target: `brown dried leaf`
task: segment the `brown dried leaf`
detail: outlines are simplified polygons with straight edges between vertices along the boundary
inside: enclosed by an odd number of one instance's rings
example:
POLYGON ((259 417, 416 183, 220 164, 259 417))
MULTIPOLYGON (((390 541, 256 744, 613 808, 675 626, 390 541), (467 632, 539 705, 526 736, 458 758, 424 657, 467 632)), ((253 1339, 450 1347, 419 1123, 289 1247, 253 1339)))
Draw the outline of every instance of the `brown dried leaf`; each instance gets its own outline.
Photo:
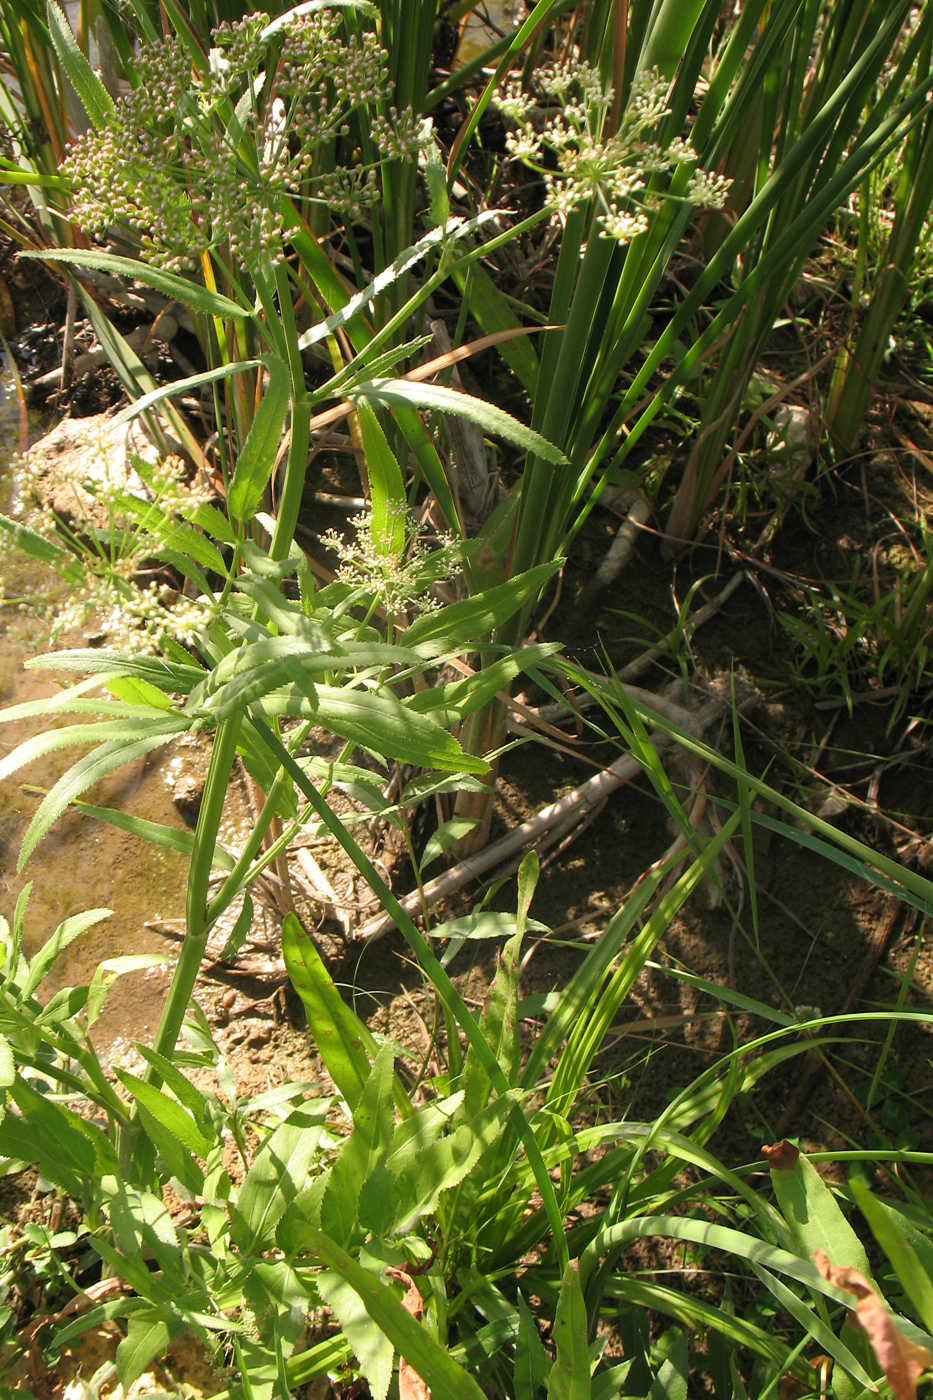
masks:
POLYGON ((431 1392, 421 1377, 404 1359, 400 1360, 398 1377, 399 1389, 399 1400, 430 1400, 431 1392))
MULTIPOLYGON (((402 1356, 400 1359, 398 1379, 399 1389, 399 1400, 430 1400, 431 1392, 421 1377, 402 1356)), ((423 1300, 417 1287, 404 1269, 391 1267, 386 1270, 387 1274, 406 1285, 406 1293, 402 1300, 402 1305, 416 1320, 420 1320, 423 1314, 423 1300)))
POLYGON ((821 1275, 834 1285, 855 1295, 855 1319, 867 1336, 879 1363, 897 1400, 916 1400, 917 1382, 924 1370, 933 1365, 933 1357, 927 1349, 910 1341, 897 1325, 880 1296, 860 1271, 850 1266, 835 1266, 821 1250, 814 1253, 814 1262, 821 1275))
POLYGON ((762 1155, 772 1170, 792 1170, 796 1167, 799 1156, 799 1149, 784 1138, 781 1142, 773 1145, 763 1145, 761 1149, 762 1155))

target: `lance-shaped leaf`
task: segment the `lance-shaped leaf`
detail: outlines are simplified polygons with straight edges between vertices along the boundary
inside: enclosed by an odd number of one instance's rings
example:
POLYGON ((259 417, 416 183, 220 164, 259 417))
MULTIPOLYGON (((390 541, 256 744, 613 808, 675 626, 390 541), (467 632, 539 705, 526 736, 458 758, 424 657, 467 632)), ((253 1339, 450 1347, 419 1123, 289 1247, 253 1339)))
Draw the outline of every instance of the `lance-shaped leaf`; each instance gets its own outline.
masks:
POLYGON ((785 1140, 772 1146, 763 1147, 762 1154, 768 1162, 776 1198, 795 1245, 804 1257, 811 1257, 820 1249, 834 1259, 870 1275, 870 1267, 863 1245, 847 1220, 829 1186, 825 1183, 815 1167, 792 1143, 785 1140))
POLYGON ((287 1218, 279 1232, 279 1242, 291 1257, 298 1249, 307 1252, 316 1263, 321 1263, 338 1274, 360 1299, 368 1315, 398 1351, 427 1383, 433 1394, 446 1400, 483 1400, 483 1393, 476 1381, 454 1361, 446 1347, 442 1345, 406 1311, 391 1288, 367 1270, 323 1231, 303 1219, 287 1218))
POLYGON ((115 427, 131 420, 159 402, 239 373, 260 367, 262 360, 252 359, 230 363, 161 385, 144 394, 114 416, 112 422, 115 427))
POLYGON ((55 51, 70 82, 81 102, 92 124, 98 128, 105 126, 114 109, 114 102, 106 88, 89 63, 87 58, 78 45, 64 12, 54 0, 48 0, 46 11, 49 33, 55 51))
POLYGON ((268 357, 264 362, 268 367, 269 380, 245 442, 238 457, 228 494, 228 505, 231 515, 237 520, 246 522, 256 513, 273 470, 289 405, 290 381, 288 369, 284 362, 276 357, 268 357))
POLYGON ((548 1400, 590 1400, 591 1386, 587 1315, 580 1279, 578 1261, 571 1260, 562 1278, 554 1325, 554 1335, 556 1358, 548 1379, 548 1400))
POLYGON ((116 768, 124 765, 167 743, 172 736, 188 726, 174 722, 170 726, 153 724, 147 736, 131 741, 120 739, 102 744, 68 770, 45 797, 27 829, 18 860, 18 870, 21 870, 39 842, 62 813, 76 798, 116 768))
POLYGON ((238 1192, 235 1205, 231 1207, 231 1237, 242 1253, 248 1255, 273 1246, 275 1230, 286 1208, 306 1183, 309 1170, 318 1150, 319 1143, 326 1124, 325 1115, 330 1099, 296 1110, 266 1138, 256 1155, 238 1192))
POLYGON ((50 653, 26 660, 26 669, 81 671, 96 675, 137 677, 147 681, 161 691, 173 693, 186 693, 206 676, 203 668, 152 656, 137 656, 88 648, 82 648, 50 653))
POLYGON ((377 1049, 376 1041, 366 1025, 344 1002, 315 946, 294 914, 288 914, 282 923, 282 954, 288 974, 305 1007, 310 1030, 322 1059, 336 1086, 353 1113, 362 1095, 377 1049))
MULTIPOLYGON (((104 720, 100 722, 72 725, 46 731, 23 741, 0 762, 0 782, 25 765, 60 748, 83 744, 124 741, 129 742, 153 732, 153 726, 167 737, 185 727, 186 723, 177 716, 169 717, 162 711, 155 714, 122 715, 120 719, 104 720)), ((103 712, 107 707, 102 703, 98 708, 103 712)))
POLYGON ((354 401, 362 400, 374 403, 400 404, 468 419, 478 425, 483 431, 504 439, 552 464, 565 465, 567 460, 563 452, 540 434, 501 409, 482 399, 442 385, 417 383, 409 380, 390 378, 375 378, 354 385, 348 396, 354 401))
POLYGON ((267 714, 286 714, 310 718, 339 736, 358 744, 384 759, 394 759, 420 767, 479 774, 488 772, 488 763, 483 759, 465 753, 456 739, 428 716, 418 714, 387 691, 359 691, 319 684, 312 702, 296 685, 271 694, 262 702, 267 714))
POLYGON ((397 256, 391 265, 378 273, 366 287, 349 298, 343 307, 305 332, 297 343, 302 351, 321 341, 349 322, 400 279, 412 267, 446 239, 464 237, 501 217, 501 211, 488 210, 468 220, 454 218, 440 228, 435 228, 397 256))
MULTIPOLYGON (((501 584, 496 585, 475 596, 421 616, 408 627, 404 635, 404 645, 422 650, 426 643, 441 643, 446 650, 461 646, 468 647, 516 614, 527 600, 537 595, 559 567, 559 561, 554 560, 539 564, 501 584)), ((437 655, 436 649, 427 654, 437 655)))
POLYGON ((416 661, 418 657, 405 649, 378 642, 348 643, 343 647, 321 631, 316 650, 306 637, 264 638, 229 655, 215 669, 208 682, 202 706, 215 719, 226 718, 283 686, 294 685, 314 703, 316 682, 327 676, 416 661))
POLYGON ((371 529, 373 545, 378 555, 393 558, 399 558, 405 549, 405 523, 406 493, 401 467, 391 448, 375 413, 367 404, 361 403, 356 407, 362 437, 371 497, 371 529))
POLYGON ((172 300, 180 301, 194 310, 221 317, 247 317, 252 315, 252 309, 240 305, 226 297, 178 275, 136 260, 94 249, 69 249, 61 248, 21 253, 20 257, 37 257, 45 261, 62 262, 78 268, 84 267, 110 273, 115 276, 141 282, 172 300))

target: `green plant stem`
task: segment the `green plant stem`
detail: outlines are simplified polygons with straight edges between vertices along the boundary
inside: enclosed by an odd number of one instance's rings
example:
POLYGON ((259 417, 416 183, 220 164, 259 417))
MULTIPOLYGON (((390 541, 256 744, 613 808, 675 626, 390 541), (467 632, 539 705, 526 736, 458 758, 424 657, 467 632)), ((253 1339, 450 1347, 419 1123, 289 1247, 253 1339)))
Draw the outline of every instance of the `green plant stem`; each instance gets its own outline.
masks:
MULTIPOLYGON (((153 1050, 169 1059, 173 1054, 201 964, 211 922, 208 916, 207 894, 217 836, 235 755, 241 717, 235 716, 218 724, 196 829, 189 873, 186 908, 186 932, 153 1043, 153 1050)), ((150 1065, 145 1076, 148 1082, 159 1083, 159 1075, 150 1065)))
MULTIPOLYGON (((244 877, 261 845, 266 832, 275 816, 280 802, 289 787, 290 780, 283 770, 277 773, 242 851, 220 889, 207 906, 206 917, 208 926, 212 925, 237 896, 248 881, 244 881, 244 877)), ((302 734, 311 726, 302 726, 302 734)), ((277 841, 277 855, 281 848, 277 841)))

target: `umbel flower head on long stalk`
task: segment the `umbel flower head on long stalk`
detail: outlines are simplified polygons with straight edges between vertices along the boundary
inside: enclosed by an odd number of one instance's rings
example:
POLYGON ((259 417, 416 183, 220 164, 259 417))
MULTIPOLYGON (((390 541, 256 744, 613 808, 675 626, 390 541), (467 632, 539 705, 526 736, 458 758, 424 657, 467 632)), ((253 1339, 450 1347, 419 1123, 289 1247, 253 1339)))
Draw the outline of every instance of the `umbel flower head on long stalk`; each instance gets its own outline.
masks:
POLYGON ((320 12, 297 17, 270 34, 267 15, 251 15, 215 30, 207 68, 196 69, 176 37, 141 46, 135 62, 135 86, 117 102, 104 127, 90 130, 75 141, 64 168, 73 182, 74 218, 89 232, 103 236, 122 224, 139 240, 145 258, 171 271, 195 267, 204 251, 220 244, 233 260, 248 266, 261 258, 280 257, 284 223, 281 197, 320 201, 349 219, 359 218, 378 195, 376 171, 380 159, 416 158, 424 135, 414 113, 384 109, 383 96, 389 85, 385 52, 372 32, 344 36, 339 15, 320 12), (354 135, 353 113, 378 107, 366 113, 370 159, 366 159, 354 135))
POLYGON ((699 168, 696 154, 685 139, 679 136, 662 145, 651 136, 667 113, 668 82, 650 69, 637 76, 618 130, 607 135, 605 128, 614 103, 614 89, 604 84, 597 69, 580 60, 542 67, 534 75, 532 91, 523 89, 520 78, 511 78, 497 99, 497 105, 514 126, 505 139, 510 155, 539 171, 545 183, 545 199, 559 219, 592 199, 597 203, 596 223, 601 235, 625 243, 647 230, 651 213, 668 195, 652 185, 652 177, 672 171, 682 163, 694 167, 682 197, 692 203, 721 208, 732 181, 699 168))

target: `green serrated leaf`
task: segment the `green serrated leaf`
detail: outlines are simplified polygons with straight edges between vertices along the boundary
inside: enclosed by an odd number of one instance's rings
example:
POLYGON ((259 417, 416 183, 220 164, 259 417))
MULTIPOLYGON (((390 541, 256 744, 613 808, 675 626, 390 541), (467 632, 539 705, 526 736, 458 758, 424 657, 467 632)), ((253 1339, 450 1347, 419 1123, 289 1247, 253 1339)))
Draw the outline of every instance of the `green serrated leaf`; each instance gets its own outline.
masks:
POLYGON ((255 1157, 237 1195, 235 1207, 231 1208, 231 1238, 245 1257, 273 1246, 276 1229, 287 1207, 305 1185, 311 1164, 318 1152, 320 1140, 324 1128, 328 1101, 316 1105, 316 1111, 297 1109, 267 1137, 255 1157))
POLYGON ((0 1089, 6 1088, 14 1083, 16 1075, 16 1067, 12 1047, 6 1037, 0 1034, 0 1089))
POLYGON ((355 402, 361 400, 375 403, 400 404, 465 418, 491 434, 502 438, 554 465, 567 465, 567 459, 564 453, 537 432, 489 402, 446 386, 391 378, 375 378, 354 385, 348 396, 355 402))
POLYGON ((378 555, 390 558, 400 558, 405 546, 405 511, 407 502, 402 470, 375 414, 367 404, 359 403, 356 409, 363 441, 371 498, 371 514, 370 527, 374 549, 378 555))
POLYGON ((331 1170, 322 1200, 321 1224, 334 1237, 349 1242, 353 1234, 359 1211, 360 1189, 391 1141, 394 1124, 393 1097, 394 1073, 394 1051, 390 1042, 384 1042, 378 1049, 369 1075, 353 1111, 353 1129, 343 1144, 331 1170))
POLYGON ((123 766, 165 744, 183 727, 175 721, 161 727, 153 725, 146 737, 128 742, 121 739, 101 745, 69 769, 47 794, 33 818, 24 837, 17 869, 21 870, 39 842, 66 808, 87 789, 118 767, 123 766))
POLYGON ((110 273, 118 277, 139 281, 173 300, 179 301, 195 310, 219 317, 247 317, 252 315, 252 308, 243 307, 220 294, 209 290, 187 279, 139 261, 99 250, 61 248, 21 253, 21 257, 36 257, 45 261, 60 262, 110 273))
POLYGON ((363 1299, 340 1274, 325 1268, 317 1274, 316 1283, 324 1301, 334 1314, 356 1357, 374 1400, 385 1400, 392 1379, 395 1350, 391 1341, 376 1324, 367 1310, 363 1299))
POLYGON ((453 1360, 446 1346, 442 1345, 402 1307, 393 1290, 362 1267, 354 1258, 323 1231, 304 1220, 289 1220, 288 1248, 304 1250, 315 1260, 339 1275, 359 1297, 367 1314, 380 1331, 423 1379, 433 1394, 446 1400, 483 1400, 483 1393, 474 1379, 453 1360))
MULTIPOLYGON (((255 359, 224 364, 214 369, 205 371, 159 386, 145 393, 115 415, 112 422, 115 427, 129 421, 164 400, 242 372, 260 367, 263 361, 255 359)), ((203 507, 213 513, 211 517, 223 522, 224 535, 213 529, 209 530, 219 538, 232 543, 228 524, 225 517, 213 507, 203 507)), ((150 484, 149 473, 138 468, 140 476, 150 484)), ((203 523, 192 516, 196 523, 203 523)))
POLYGON ((395 1233, 409 1232, 418 1220, 434 1211, 441 1196, 464 1180, 482 1158, 487 1157, 499 1141, 519 1096, 505 1095, 488 1104, 468 1120, 459 1122, 453 1130, 440 1135, 433 1131, 435 1125, 429 1117, 424 1120, 426 1131, 421 1132, 422 1120, 415 1122, 416 1115, 401 1126, 396 1135, 402 1140, 385 1156, 385 1168, 396 1184, 391 1196, 394 1214, 385 1224, 395 1233))
POLYGON ((448 849, 465 836, 476 826, 476 819, 452 818, 441 824, 430 838, 425 847, 420 864, 422 871, 426 870, 431 864, 442 856, 448 849))
POLYGON ((365 692, 319 684, 315 689, 315 703, 311 703, 298 687, 283 689, 265 699, 264 707, 269 714, 289 714, 310 718, 337 735, 359 745, 386 760, 391 759, 421 767, 469 773, 486 773, 489 766, 485 760, 465 753, 455 738, 428 716, 418 714, 388 691, 365 692))
POLYGON ((505 583, 495 585, 472 597, 418 617, 406 630, 402 639, 407 647, 421 648, 429 643, 442 644, 446 650, 461 646, 471 646, 508 620, 531 598, 536 596, 558 569, 559 561, 548 561, 513 577, 505 583))
POLYGON ((59 545, 7 516, 0 515, 0 534, 13 546, 37 561, 53 568, 69 581, 78 582, 81 577, 81 565, 70 553, 59 545))
POLYGON ((173 1336, 173 1330, 164 1319, 153 1311, 132 1314, 128 1321, 127 1335, 119 1344, 116 1351, 116 1362, 118 1378, 126 1393, 153 1359, 164 1354, 173 1336))
POLYGON ((114 102, 106 88, 92 68, 76 41, 64 12, 54 0, 47 0, 46 12, 49 32, 53 46, 65 72, 93 125, 98 128, 105 126, 114 109, 114 102))
MULTIPOLYGON (((124 1070, 117 1070, 118 1076, 141 1109, 145 1108, 151 1116, 170 1134, 177 1139, 195 1156, 206 1157, 213 1145, 213 1138, 206 1135, 198 1125, 194 1116, 177 1100, 170 1097, 152 1084, 124 1070)), ((186 1080, 186 1098, 192 1090, 201 1097, 186 1080)), ((161 1056, 159 1068, 166 1069, 165 1061, 161 1056)), ((179 1071, 174 1071, 182 1079, 179 1071)))
POLYGON ((80 934, 97 923, 111 916, 112 910, 101 908, 82 912, 63 921, 35 956, 30 960, 29 973, 21 989, 21 993, 24 998, 30 996, 41 983, 61 953, 80 934))

